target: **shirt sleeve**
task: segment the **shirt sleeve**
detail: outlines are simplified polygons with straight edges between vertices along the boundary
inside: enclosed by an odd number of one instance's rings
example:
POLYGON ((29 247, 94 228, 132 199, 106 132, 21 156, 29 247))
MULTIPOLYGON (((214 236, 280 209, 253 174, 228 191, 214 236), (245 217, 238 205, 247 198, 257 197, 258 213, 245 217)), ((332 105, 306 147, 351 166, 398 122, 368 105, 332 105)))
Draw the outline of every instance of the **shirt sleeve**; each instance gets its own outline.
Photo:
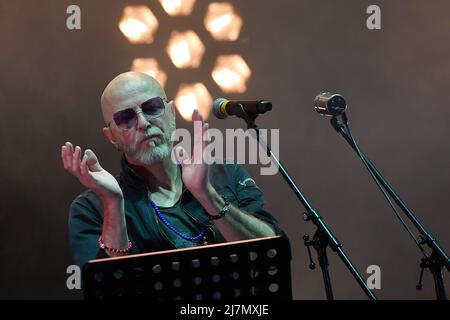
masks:
POLYGON ((264 209, 264 198, 263 194, 254 181, 243 167, 239 165, 235 165, 234 177, 236 193, 238 197, 238 208, 254 216, 270 225, 276 234, 277 235, 287 237, 283 230, 279 226, 278 222, 275 217, 264 209))
POLYGON ((99 248, 98 240, 102 232, 103 219, 102 216, 102 210, 100 200, 96 201, 87 196, 86 193, 76 198, 72 203, 70 207, 69 222, 69 238, 75 264, 82 268, 87 261, 94 259, 110 257, 103 250, 99 248))

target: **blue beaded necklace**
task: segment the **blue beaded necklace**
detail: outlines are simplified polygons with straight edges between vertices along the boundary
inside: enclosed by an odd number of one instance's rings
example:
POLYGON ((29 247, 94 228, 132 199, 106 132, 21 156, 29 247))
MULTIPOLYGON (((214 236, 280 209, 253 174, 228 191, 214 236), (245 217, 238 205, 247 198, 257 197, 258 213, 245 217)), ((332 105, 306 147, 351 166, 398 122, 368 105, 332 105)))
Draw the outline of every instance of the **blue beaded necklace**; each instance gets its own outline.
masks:
POLYGON ((162 222, 171 230, 180 237, 188 241, 195 242, 204 237, 204 236, 206 232, 205 228, 202 227, 200 232, 197 236, 193 237, 190 237, 183 234, 173 227, 162 214, 160 210, 156 204, 152 199, 149 199, 151 204, 155 210, 155 211, 162 222))

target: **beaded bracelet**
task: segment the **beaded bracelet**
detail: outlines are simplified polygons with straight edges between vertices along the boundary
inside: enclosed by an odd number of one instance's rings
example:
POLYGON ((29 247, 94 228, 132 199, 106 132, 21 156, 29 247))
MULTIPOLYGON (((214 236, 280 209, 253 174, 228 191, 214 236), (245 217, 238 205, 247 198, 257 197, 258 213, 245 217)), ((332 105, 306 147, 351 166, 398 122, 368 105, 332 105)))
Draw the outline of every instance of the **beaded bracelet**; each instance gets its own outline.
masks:
POLYGON ((230 203, 228 199, 224 196, 221 196, 225 202, 223 207, 219 213, 218 215, 213 216, 208 214, 210 219, 216 220, 221 218, 225 216, 226 213, 228 213, 230 207, 230 203))
POLYGON ((125 249, 118 249, 110 248, 105 245, 101 236, 100 236, 98 240, 99 247, 104 250, 106 250, 114 254, 125 254, 130 252, 132 247, 132 244, 130 240, 128 240, 128 247, 125 249))

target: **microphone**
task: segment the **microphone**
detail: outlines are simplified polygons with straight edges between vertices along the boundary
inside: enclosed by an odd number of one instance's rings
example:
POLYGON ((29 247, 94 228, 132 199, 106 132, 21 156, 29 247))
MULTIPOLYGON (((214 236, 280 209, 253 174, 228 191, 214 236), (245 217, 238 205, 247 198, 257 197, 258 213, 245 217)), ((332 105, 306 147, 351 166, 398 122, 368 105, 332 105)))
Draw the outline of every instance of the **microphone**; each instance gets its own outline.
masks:
POLYGON ((240 117, 241 117, 245 114, 250 116, 254 116, 265 113, 268 111, 272 110, 272 103, 268 101, 264 100, 254 101, 238 101, 228 100, 224 98, 218 98, 214 100, 212 107, 213 114, 220 119, 224 119, 228 116, 234 115, 240 117))
POLYGON ((314 107, 317 112, 323 115, 330 116, 338 116, 342 114, 346 111, 347 106, 345 98, 339 94, 327 92, 319 93, 314 100, 314 107))

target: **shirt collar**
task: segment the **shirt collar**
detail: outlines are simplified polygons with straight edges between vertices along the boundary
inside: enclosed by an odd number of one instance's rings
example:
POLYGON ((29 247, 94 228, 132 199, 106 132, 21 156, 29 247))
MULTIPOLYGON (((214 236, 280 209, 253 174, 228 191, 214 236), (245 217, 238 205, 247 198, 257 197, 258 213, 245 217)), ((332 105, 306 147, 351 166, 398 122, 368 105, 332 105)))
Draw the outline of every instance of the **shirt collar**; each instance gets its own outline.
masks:
POLYGON ((125 155, 123 155, 121 161, 121 166, 120 179, 121 183, 125 184, 125 185, 140 189, 146 188, 145 187, 145 183, 144 181, 131 166, 126 159, 125 155))

